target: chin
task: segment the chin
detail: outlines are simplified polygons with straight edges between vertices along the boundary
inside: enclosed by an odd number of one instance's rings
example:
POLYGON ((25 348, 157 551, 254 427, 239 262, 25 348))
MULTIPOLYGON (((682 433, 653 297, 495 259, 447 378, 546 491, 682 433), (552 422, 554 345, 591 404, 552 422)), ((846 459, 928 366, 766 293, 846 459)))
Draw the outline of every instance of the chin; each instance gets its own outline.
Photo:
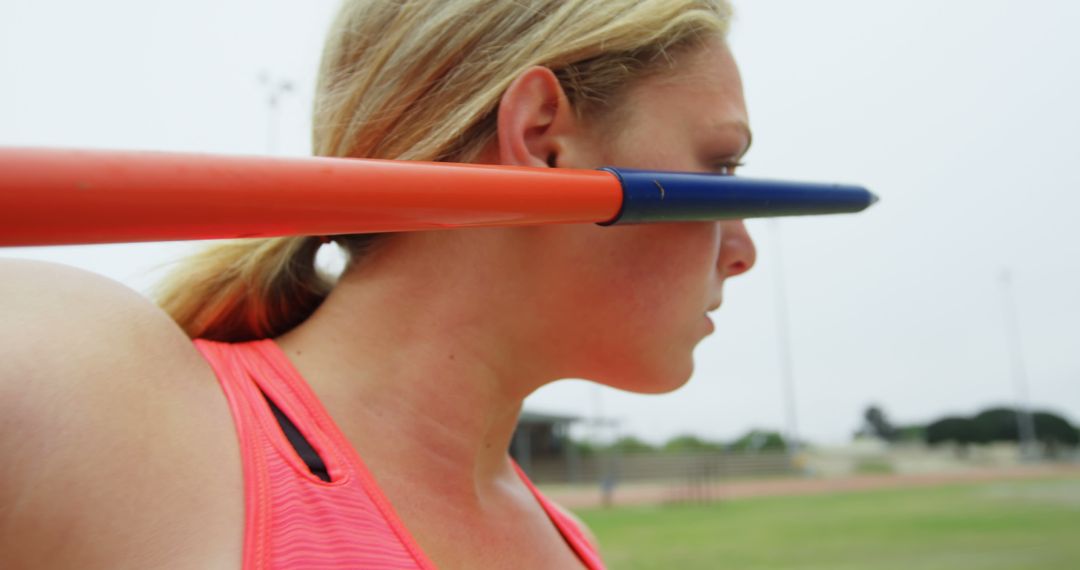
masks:
MULTIPOLYGON (((668 361, 661 364, 655 363, 651 366, 639 362, 637 366, 623 366, 618 370, 595 376, 592 380, 610 387, 639 394, 664 394, 672 392, 687 384, 692 375, 694 368, 692 359, 688 358, 683 362, 676 362, 668 361)), ((626 364, 633 365, 632 361, 626 364)))

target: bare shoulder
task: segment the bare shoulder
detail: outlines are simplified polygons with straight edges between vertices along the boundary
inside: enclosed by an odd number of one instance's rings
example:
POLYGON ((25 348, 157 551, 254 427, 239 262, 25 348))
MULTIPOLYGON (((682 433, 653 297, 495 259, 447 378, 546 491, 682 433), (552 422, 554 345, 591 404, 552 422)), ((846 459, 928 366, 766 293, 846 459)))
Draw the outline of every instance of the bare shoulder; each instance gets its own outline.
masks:
POLYGON ((61 388, 65 391, 84 388, 76 380, 103 369, 124 371, 155 361, 166 365, 194 350, 181 330, 167 315, 147 299, 123 285, 93 273, 62 265, 35 261, 0 259, 0 310, 4 316, 0 324, 0 352, 4 359, 3 381, 5 393, 22 402, 41 393, 61 388))
POLYGON ((111 550, 151 563, 154 553, 137 554, 125 542, 147 541, 134 529, 140 524, 157 533, 151 519, 168 507, 184 478, 174 475, 177 460, 194 466, 212 459, 177 452, 199 451, 201 441, 221 437, 220 430, 229 428, 226 408, 211 371, 181 329, 153 303, 128 287, 92 273, 50 263, 0 259, 0 397, 0 520, 0 565, 30 563, 35 567, 59 567, 78 560, 81 567, 109 566, 111 550), (80 543, 92 531, 98 544, 80 543))
POLYGON ((597 538, 590 528, 585 523, 581 518, 558 503, 550 502, 558 511, 562 515, 574 523, 594 550, 599 551, 599 542, 597 538))

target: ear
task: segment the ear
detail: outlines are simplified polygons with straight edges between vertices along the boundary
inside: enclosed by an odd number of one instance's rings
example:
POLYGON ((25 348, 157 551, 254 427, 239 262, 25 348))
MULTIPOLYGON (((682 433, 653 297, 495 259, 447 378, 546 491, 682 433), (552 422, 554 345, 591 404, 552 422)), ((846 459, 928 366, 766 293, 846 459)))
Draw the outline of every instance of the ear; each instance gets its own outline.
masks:
POLYGON ((540 66, 529 68, 516 78, 502 96, 498 110, 497 125, 499 158, 501 164, 540 167, 546 166, 553 167, 560 163, 560 157, 565 150, 567 137, 573 134, 577 126, 577 119, 558 80, 550 69, 540 66))

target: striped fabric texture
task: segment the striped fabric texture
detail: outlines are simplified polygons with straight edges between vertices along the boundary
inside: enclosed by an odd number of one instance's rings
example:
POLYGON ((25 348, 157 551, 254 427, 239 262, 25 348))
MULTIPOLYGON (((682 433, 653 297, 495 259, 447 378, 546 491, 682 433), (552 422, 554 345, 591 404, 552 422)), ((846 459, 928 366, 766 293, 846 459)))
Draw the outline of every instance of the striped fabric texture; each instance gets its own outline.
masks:
MULTIPOLYGON (((427 558, 403 525, 357 454, 283 352, 271 339, 233 344, 198 339, 193 342, 212 367, 226 395, 238 433, 242 457, 245 493, 244 569, 435 569, 434 564, 427 558), (285 413, 326 464, 331 482, 322 481, 308 469, 286 438, 265 399, 264 394, 285 413)), ((577 525, 539 493, 519 468, 520 475, 563 536, 588 569, 603 568, 597 552, 577 525)))

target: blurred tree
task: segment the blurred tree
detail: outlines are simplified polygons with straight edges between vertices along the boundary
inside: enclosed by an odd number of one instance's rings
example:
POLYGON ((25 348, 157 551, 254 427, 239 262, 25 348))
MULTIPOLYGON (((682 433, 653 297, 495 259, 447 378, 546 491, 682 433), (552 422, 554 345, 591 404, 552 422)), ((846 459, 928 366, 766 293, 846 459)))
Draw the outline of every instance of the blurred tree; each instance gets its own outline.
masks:
POLYGON ((890 442, 896 441, 897 437, 897 431, 888 420, 883 410, 879 407, 875 405, 871 405, 864 411, 864 433, 881 439, 890 442))
POLYGON ((667 452, 686 453, 709 452, 722 451, 724 446, 720 443, 705 440, 693 435, 685 434, 670 438, 663 446, 663 450, 667 452))
MULTIPOLYGON (((1032 413, 1036 436, 1040 442, 1072 446, 1080 445, 1080 432, 1063 417, 1049 412, 1040 411, 1032 413)), ((980 413, 975 417, 975 421, 980 424, 980 429, 984 430, 987 441, 1018 441, 1017 411, 1007 408, 993 408, 980 413)))
POLYGON ((983 442, 983 436, 977 423, 971 419, 959 417, 947 417, 934 422, 928 425, 925 431, 927 444, 932 446, 948 442, 958 443, 957 454, 966 455, 969 445, 983 442))
POLYGON ((654 451, 657 449, 650 444, 633 436, 623 436, 614 441, 608 448, 609 450, 616 451, 623 453, 637 453, 654 451))
POLYGON ((926 425, 908 425, 904 426, 896 426, 896 437, 895 441, 900 442, 924 442, 926 439, 926 425))
POLYGON ((787 444, 782 435, 775 431, 755 430, 750 431, 730 444, 729 448, 734 451, 748 452, 769 451, 783 451, 787 449, 787 444))
POLYGON ((587 440, 569 439, 568 441, 570 445, 579 456, 591 456, 596 454, 599 450, 597 445, 587 440))
POLYGON ((975 415, 973 419, 981 435, 981 442, 1019 442, 1019 434, 1016 410, 1008 408, 990 408, 975 415))
POLYGON ((1033 418, 1037 440, 1043 444, 1047 457, 1056 457, 1062 447, 1075 447, 1080 444, 1080 431, 1062 417, 1048 412, 1034 412, 1033 418))
MULTIPOLYGON (((984 410, 970 419, 962 418, 945 418, 927 426, 925 441, 931 445, 947 441, 952 441, 965 446, 974 443, 1019 442, 1018 414, 1015 409, 1000 407, 984 410)), ((1061 416, 1047 412, 1032 413, 1037 441, 1041 443, 1049 456, 1056 456, 1061 447, 1075 447, 1080 445, 1080 431, 1061 416)))

